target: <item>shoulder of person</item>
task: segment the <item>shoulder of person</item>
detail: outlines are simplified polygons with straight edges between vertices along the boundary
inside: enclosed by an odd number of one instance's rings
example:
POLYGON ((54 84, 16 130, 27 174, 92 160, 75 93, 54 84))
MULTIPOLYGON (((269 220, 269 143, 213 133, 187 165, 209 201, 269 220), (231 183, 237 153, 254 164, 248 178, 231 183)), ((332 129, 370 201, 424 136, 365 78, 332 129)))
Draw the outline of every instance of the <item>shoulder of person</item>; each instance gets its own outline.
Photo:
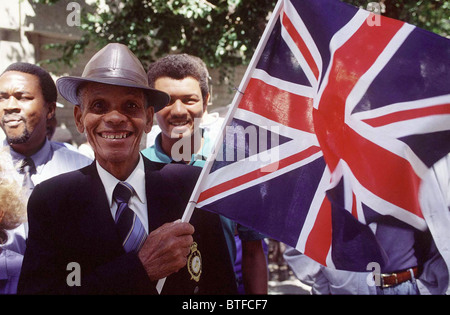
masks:
POLYGON ((195 166, 184 164, 176 164, 170 163, 172 164, 167 164, 160 170, 164 173, 176 175, 181 176, 198 177, 201 172, 201 168, 195 166))
POLYGON ((92 162, 92 159, 91 159, 77 150, 78 149, 69 144, 65 144, 57 142, 51 141, 50 140, 50 144, 55 154, 59 154, 67 156, 71 156, 75 157, 81 161, 79 162, 88 162, 92 162))
POLYGON ((184 179, 193 178, 197 179, 201 171, 201 168, 190 165, 185 164, 171 163, 164 163, 156 162, 152 161, 145 157, 144 156, 144 160, 146 171, 158 171, 160 175, 166 178, 184 179))
POLYGON ((146 176, 150 189, 156 189, 159 191, 165 191, 170 194, 177 192, 178 197, 184 200, 190 196, 197 182, 197 180, 201 171, 201 168, 189 165, 181 164, 167 164, 155 162, 145 159, 146 171, 146 176))
POLYGON ((82 168, 71 171, 66 172, 52 177, 38 184, 35 189, 38 187, 43 191, 50 191, 59 192, 65 190, 75 190, 79 187, 82 187, 86 185, 87 182, 92 183, 92 177, 97 176, 95 170, 95 164, 91 162, 91 164, 86 166, 82 168))

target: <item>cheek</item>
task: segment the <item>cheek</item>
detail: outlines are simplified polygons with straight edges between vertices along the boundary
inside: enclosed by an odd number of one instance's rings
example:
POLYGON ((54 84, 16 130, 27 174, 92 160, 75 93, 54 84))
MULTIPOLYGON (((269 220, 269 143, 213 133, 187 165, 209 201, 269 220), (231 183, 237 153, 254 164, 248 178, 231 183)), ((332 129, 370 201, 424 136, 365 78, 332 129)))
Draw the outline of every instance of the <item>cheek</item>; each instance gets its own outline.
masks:
POLYGON ((26 121, 27 129, 31 131, 35 129, 39 126, 46 126, 47 122, 46 114, 43 112, 32 111, 34 112, 30 112, 26 113, 26 121))
POLYGON ((47 120, 47 116, 49 112, 49 108, 45 105, 44 101, 39 98, 29 102, 22 103, 23 113, 29 123, 29 125, 36 125, 42 122, 46 123, 47 120))
POLYGON ((145 132, 147 130, 148 122, 146 118, 144 117, 140 117, 142 118, 136 118, 131 120, 133 121, 130 121, 131 126, 133 127, 137 134, 141 134, 145 132))
POLYGON ((203 108, 203 104, 201 103, 199 103, 189 109, 189 113, 193 119, 201 119, 203 115, 204 111, 203 108))
POLYGON ((96 115, 90 114, 85 114, 81 120, 80 129, 83 129, 83 131, 89 139, 89 137, 93 139, 96 133, 96 129, 100 122, 100 121, 96 115))
POLYGON ((89 113, 88 113, 84 115, 82 119, 83 127, 87 130, 92 130, 98 125, 99 119, 96 115, 89 113))
POLYGON ((163 126, 169 124, 165 121, 167 120, 170 113, 170 110, 169 110, 165 108, 166 109, 164 109, 160 111, 155 115, 156 119, 157 122, 159 126, 163 126))

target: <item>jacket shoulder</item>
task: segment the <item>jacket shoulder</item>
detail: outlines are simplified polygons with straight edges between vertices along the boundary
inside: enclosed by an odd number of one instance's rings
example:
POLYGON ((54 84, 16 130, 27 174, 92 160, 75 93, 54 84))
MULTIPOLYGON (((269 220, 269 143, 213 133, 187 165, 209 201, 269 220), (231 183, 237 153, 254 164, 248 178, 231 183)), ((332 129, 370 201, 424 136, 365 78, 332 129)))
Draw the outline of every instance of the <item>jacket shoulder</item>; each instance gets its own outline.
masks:
POLYGON ((56 189, 63 187, 74 185, 76 183, 82 181, 89 181, 89 177, 95 176, 96 172, 95 163, 92 164, 79 169, 74 170, 57 175, 46 180, 37 185, 43 187, 48 187, 50 186, 56 189))

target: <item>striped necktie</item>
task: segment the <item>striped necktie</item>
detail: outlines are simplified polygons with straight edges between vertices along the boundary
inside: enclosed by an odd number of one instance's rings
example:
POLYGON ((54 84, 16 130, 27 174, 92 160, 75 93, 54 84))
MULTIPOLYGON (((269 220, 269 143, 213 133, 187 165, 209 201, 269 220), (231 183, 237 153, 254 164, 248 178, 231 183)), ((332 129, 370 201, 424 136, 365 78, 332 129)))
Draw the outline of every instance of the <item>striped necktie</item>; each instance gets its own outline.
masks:
POLYGON ((34 162, 30 157, 26 157, 22 162, 19 172, 24 175, 22 186, 28 188, 27 191, 27 195, 31 194, 31 193, 34 188, 34 184, 30 176, 36 173, 36 168, 34 162))
POLYGON ((113 199, 117 202, 118 206, 115 217, 115 221, 121 240, 123 240, 123 247, 127 253, 133 251, 138 252, 146 238, 147 234, 144 227, 135 212, 127 206, 131 195, 135 193, 132 186, 125 182, 119 182, 116 186, 113 193, 113 199))

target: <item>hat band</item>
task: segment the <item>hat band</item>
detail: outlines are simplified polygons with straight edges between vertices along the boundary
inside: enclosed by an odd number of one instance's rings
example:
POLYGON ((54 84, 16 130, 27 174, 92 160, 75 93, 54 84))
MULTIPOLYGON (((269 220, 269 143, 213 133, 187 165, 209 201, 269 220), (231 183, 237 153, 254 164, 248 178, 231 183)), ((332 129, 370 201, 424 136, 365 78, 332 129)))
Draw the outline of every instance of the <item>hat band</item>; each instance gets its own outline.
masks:
POLYGON ((85 76, 83 72, 82 77, 88 79, 112 78, 119 78, 130 82, 135 83, 146 86, 148 86, 148 82, 147 77, 144 77, 136 72, 121 68, 99 68, 93 69, 88 71, 88 72, 85 76))

